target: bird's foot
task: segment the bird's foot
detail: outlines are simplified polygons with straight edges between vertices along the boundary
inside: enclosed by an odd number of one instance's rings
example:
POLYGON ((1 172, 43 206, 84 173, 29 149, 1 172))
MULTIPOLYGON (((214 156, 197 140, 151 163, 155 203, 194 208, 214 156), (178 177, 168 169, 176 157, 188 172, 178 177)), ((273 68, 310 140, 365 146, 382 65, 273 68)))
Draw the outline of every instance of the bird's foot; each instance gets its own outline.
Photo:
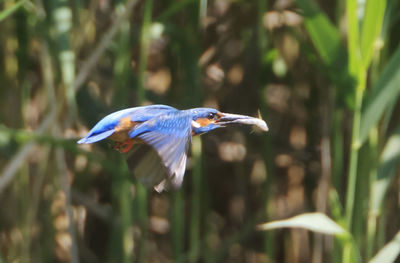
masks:
POLYGON ((127 140, 129 141, 121 142, 116 142, 116 143, 113 148, 113 149, 117 150, 122 153, 127 153, 132 147, 134 143, 133 140, 127 140))

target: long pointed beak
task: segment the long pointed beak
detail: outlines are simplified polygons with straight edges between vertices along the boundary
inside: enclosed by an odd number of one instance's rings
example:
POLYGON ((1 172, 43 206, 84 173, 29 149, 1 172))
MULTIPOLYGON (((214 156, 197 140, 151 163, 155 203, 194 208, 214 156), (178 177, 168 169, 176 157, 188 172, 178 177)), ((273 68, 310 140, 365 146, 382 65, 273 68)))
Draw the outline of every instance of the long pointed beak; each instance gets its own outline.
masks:
POLYGON ((261 119, 243 115, 234 114, 226 113, 222 113, 222 117, 219 118, 217 122, 220 125, 240 124, 245 125, 252 125, 257 127, 263 131, 265 131, 265 132, 269 130, 267 125, 265 121, 261 119))

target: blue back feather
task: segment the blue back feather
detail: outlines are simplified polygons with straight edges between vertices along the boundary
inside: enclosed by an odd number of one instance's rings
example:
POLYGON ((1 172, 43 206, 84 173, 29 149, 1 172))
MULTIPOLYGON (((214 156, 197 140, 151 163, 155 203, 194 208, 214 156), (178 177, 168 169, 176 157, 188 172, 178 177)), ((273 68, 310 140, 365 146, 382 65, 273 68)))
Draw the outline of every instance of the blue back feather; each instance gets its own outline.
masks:
POLYGON ((174 112, 179 111, 172 107, 164 105, 151 105, 149 106, 135 107, 118 111, 110 114, 105 117, 98 122, 89 132, 87 136, 78 141, 79 144, 84 143, 93 143, 104 139, 110 136, 114 133, 114 128, 118 125, 120 120, 126 117, 131 116, 131 121, 136 122, 144 122, 155 117, 168 112, 174 112))

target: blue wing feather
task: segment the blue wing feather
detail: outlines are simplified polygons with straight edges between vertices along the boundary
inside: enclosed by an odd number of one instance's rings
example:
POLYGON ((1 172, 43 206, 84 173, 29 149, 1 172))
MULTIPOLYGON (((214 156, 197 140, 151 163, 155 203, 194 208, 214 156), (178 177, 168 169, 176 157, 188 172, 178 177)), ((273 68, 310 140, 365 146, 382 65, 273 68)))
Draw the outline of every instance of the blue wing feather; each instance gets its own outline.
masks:
POLYGON ((162 165, 166 168, 167 172, 167 177, 166 175, 167 182, 166 187, 171 186, 174 188, 178 188, 182 183, 186 167, 187 153, 188 148, 189 144, 189 139, 181 137, 171 137, 171 134, 160 133, 156 131, 144 133, 137 137, 151 145, 156 150, 162 161, 162 165))
POLYGON ((132 122, 144 122, 150 119, 160 115, 165 114, 169 112, 174 112, 179 110, 172 107, 164 105, 151 105, 149 106, 136 107, 122 110, 110 114, 105 117, 96 124, 89 132, 87 136, 78 141, 78 144, 85 143, 93 143, 104 139, 110 136, 114 133, 114 129, 119 123, 120 119, 130 116, 132 122))
MULTIPOLYGON (((161 161, 160 165, 164 167, 163 171, 166 171, 167 176, 164 175, 164 180, 160 182, 154 182, 159 184, 155 187, 157 191, 161 191, 165 188, 171 187, 178 188, 182 183, 183 177, 185 172, 188 148, 191 140, 191 117, 187 114, 176 113, 163 115, 143 123, 130 132, 130 138, 139 138, 156 150, 161 161)), ((136 169, 136 174, 139 178, 148 175, 139 173, 137 171, 140 169, 136 169)), ((160 180, 160 176, 151 176, 160 180)))
POLYGON ((81 139, 77 142, 78 144, 87 143, 92 143, 100 141, 110 136, 114 133, 114 130, 106 130, 106 131, 96 134, 91 135, 83 138, 81 139))

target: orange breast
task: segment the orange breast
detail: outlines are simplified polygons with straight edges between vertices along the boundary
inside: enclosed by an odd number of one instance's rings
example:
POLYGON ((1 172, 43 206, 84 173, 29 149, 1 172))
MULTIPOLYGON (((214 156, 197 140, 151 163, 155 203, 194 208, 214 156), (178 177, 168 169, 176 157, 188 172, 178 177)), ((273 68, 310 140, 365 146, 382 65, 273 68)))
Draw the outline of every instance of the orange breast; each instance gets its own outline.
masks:
POLYGON ((120 120, 118 126, 114 127, 115 131, 109 138, 114 141, 118 142, 122 142, 126 141, 130 139, 128 134, 130 130, 131 130, 139 123, 135 122, 132 122, 130 118, 131 117, 125 117, 120 120))

